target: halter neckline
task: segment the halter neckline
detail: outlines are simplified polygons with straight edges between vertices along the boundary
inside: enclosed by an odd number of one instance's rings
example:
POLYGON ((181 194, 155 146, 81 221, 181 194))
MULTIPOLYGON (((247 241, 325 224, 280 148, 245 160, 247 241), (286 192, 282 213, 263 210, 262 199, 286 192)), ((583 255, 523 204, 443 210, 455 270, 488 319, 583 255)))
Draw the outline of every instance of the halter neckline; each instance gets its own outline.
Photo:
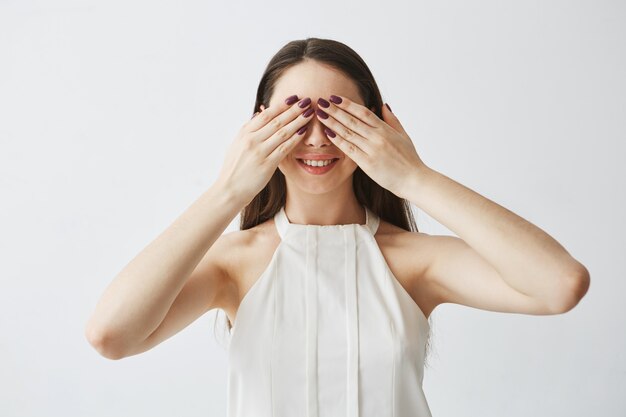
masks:
POLYGON ((285 212, 284 204, 274 216, 274 220, 279 233, 280 237, 285 238, 288 228, 306 228, 326 230, 338 230, 353 227, 360 227, 368 229, 371 233, 374 236, 378 228, 380 221, 379 217, 366 206, 361 206, 365 209, 366 215, 366 220, 365 224, 354 223, 344 224, 321 225, 303 224, 294 223, 290 222, 285 212))

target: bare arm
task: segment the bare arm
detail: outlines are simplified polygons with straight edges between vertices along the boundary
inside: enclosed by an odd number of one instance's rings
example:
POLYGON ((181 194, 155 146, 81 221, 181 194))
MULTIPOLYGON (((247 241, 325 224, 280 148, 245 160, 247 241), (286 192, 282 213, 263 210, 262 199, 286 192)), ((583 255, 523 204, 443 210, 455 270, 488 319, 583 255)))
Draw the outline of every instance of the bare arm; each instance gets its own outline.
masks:
POLYGON ((117 359, 147 350, 178 331, 205 310, 218 305, 218 299, 226 273, 219 259, 223 249, 214 250, 210 249, 233 219, 266 185, 276 171, 280 162, 304 138, 298 131, 311 120, 304 115, 311 102, 305 100, 295 103, 292 96, 262 111, 241 126, 227 153, 224 164, 216 183, 205 192, 161 234, 126 265, 104 292, 85 328, 86 339, 105 357, 117 359))
POLYGON ((488 310, 540 314, 559 314, 572 309, 586 293, 590 282, 589 272, 565 248, 546 232, 516 214, 444 175, 425 166, 421 171, 415 171, 413 186, 407 193, 408 199, 460 237, 429 236, 429 244, 438 250, 426 272, 426 278, 440 288, 440 302, 453 302, 488 310))
MULTIPOLYGON (((189 207, 164 231, 124 267, 106 289, 86 325, 85 334, 89 342, 105 357, 116 359, 147 349, 146 339, 160 326, 177 297, 188 297, 208 281, 198 273, 186 287, 188 291, 181 292, 191 274, 218 238, 245 204, 220 183, 216 182, 189 207)), ((215 305, 218 287, 216 283, 211 294, 206 294, 206 308, 215 305)), ((217 281, 217 268, 212 268, 215 273, 217 281)), ((205 263, 212 259, 207 255, 205 263)), ((210 270, 205 266, 204 271, 210 270)))

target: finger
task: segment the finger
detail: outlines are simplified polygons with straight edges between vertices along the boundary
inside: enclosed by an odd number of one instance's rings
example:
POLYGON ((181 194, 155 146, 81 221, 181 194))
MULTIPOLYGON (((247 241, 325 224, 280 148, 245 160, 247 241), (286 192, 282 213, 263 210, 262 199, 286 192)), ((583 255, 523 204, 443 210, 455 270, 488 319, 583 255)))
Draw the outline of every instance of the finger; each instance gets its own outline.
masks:
MULTIPOLYGON (((278 143, 276 147, 271 149, 271 153, 267 157, 268 162, 274 166, 278 166, 278 165, 285 157, 291 153, 291 152, 306 135, 306 129, 301 129, 286 140, 278 143)), ((309 127, 307 125, 303 127, 309 127)))
MULTIPOLYGON (((352 130, 348 128, 338 121, 332 116, 328 115, 325 111, 318 108, 316 113, 317 117, 326 127, 330 129, 342 138, 353 144, 366 153, 371 153, 371 147, 368 140, 352 130)), ((327 134, 327 136, 331 136, 327 134)))
MULTIPOLYGON (((353 115, 337 105, 320 97, 317 101, 317 105, 318 109, 322 110, 321 115, 318 110, 318 118, 321 117, 320 121, 324 121, 324 113, 329 115, 348 129, 364 138, 370 137, 373 128, 369 125, 363 122, 353 115)), ((354 104, 358 106, 355 102, 354 104)))
POLYGON ((313 118, 314 109, 308 108, 300 112, 298 117, 282 128, 264 142, 260 144, 264 152, 272 162, 278 164, 297 144, 303 137, 304 137, 309 123, 313 118))
POLYGON ((324 112, 340 123, 346 128, 364 138, 371 137, 373 128, 368 124, 364 123, 351 114, 342 109, 334 104, 332 104, 322 98, 320 98, 317 103, 318 109, 322 110, 322 113, 318 112, 318 114, 322 121, 329 120, 322 117, 324 112))
MULTIPOLYGON (((279 110, 269 107, 256 118, 272 118, 266 122, 264 126, 254 132, 253 138, 258 141, 264 141, 289 124, 293 120, 297 118, 300 114, 308 109, 311 105, 311 99, 307 97, 293 104, 284 103, 276 106, 279 110)), ((289 135, 290 137, 293 133, 292 131, 289 135)), ((288 132, 284 132, 280 134, 285 134, 288 132)))
MULTIPOLYGON (((365 126, 369 126, 370 130, 383 127, 383 121, 371 110, 366 107, 347 98, 345 96, 331 95, 329 100, 330 106, 329 111, 334 106, 341 109, 352 116, 359 121, 365 126)), ((364 135, 364 132, 360 132, 355 128, 354 130, 364 135)))
POLYGON ((355 136, 347 139, 339 134, 333 132, 329 132, 327 127, 324 131, 333 144, 334 144, 339 148, 351 159, 359 166, 363 167, 366 162, 368 155, 365 151, 349 140, 355 136))
POLYGON ((293 95, 271 107, 266 108, 263 106, 261 113, 251 121, 250 132, 257 133, 264 139, 270 136, 291 120, 296 117, 298 113, 296 109, 303 109, 302 107, 298 107, 303 103, 303 100, 298 101, 297 95, 293 95))
POLYGON ((385 121, 389 121, 388 124, 397 131, 407 136, 408 134, 402 125, 400 121, 396 116, 391 110, 391 109, 387 103, 383 107, 383 116, 385 121))
POLYGON ((255 133, 254 139, 261 141, 265 141, 274 136, 278 136, 281 141, 283 141, 292 135, 301 127, 303 122, 296 126, 296 124, 292 124, 293 121, 298 119, 299 116, 307 112, 311 105, 311 99, 307 97, 294 104, 289 108, 281 113, 262 128, 255 133))

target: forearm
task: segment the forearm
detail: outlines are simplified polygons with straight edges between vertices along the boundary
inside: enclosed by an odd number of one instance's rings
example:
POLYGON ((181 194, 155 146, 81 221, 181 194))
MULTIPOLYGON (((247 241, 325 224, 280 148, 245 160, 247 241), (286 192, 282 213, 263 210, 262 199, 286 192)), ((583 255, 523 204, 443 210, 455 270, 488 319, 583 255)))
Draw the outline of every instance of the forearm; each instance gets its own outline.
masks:
POLYGON ((412 175, 406 190, 406 198, 461 238, 497 270, 503 279, 513 288, 520 292, 537 299, 553 302, 570 296, 570 291, 576 291, 584 279, 585 269, 554 239, 544 231, 521 217, 439 172, 425 167, 412 175))
POLYGON ((189 276, 209 249, 230 223, 243 206, 227 190, 216 183, 207 190, 170 225, 124 267, 105 290, 87 324, 87 329, 109 343, 130 346, 143 340, 159 326, 189 276))

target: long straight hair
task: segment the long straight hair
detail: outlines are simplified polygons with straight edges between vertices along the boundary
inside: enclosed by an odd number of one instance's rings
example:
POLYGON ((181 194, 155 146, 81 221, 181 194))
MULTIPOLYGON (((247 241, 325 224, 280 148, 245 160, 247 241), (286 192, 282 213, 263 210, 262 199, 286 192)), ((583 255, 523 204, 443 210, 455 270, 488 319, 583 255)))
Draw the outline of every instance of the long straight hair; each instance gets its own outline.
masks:
MULTIPOLYGON (((312 60, 340 71, 354 82, 365 107, 372 109, 382 121, 382 107, 383 103, 380 91, 370 70, 362 58, 352 49, 339 41, 310 37, 303 40, 293 40, 284 45, 271 59, 265 69, 258 86, 253 110, 251 114, 259 110, 262 103, 267 109, 278 80, 286 70, 306 60, 312 60)), ((418 228, 411 210, 411 203, 380 186, 367 175, 358 165, 353 174, 353 189, 358 202, 375 213, 382 219, 407 231, 417 232, 418 228)), ((284 174, 277 168, 267 185, 240 211, 240 230, 247 230, 272 218, 286 202, 286 184, 284 174)), ((227 332, 231 331, 231 322, 226 318, 227 332)))

